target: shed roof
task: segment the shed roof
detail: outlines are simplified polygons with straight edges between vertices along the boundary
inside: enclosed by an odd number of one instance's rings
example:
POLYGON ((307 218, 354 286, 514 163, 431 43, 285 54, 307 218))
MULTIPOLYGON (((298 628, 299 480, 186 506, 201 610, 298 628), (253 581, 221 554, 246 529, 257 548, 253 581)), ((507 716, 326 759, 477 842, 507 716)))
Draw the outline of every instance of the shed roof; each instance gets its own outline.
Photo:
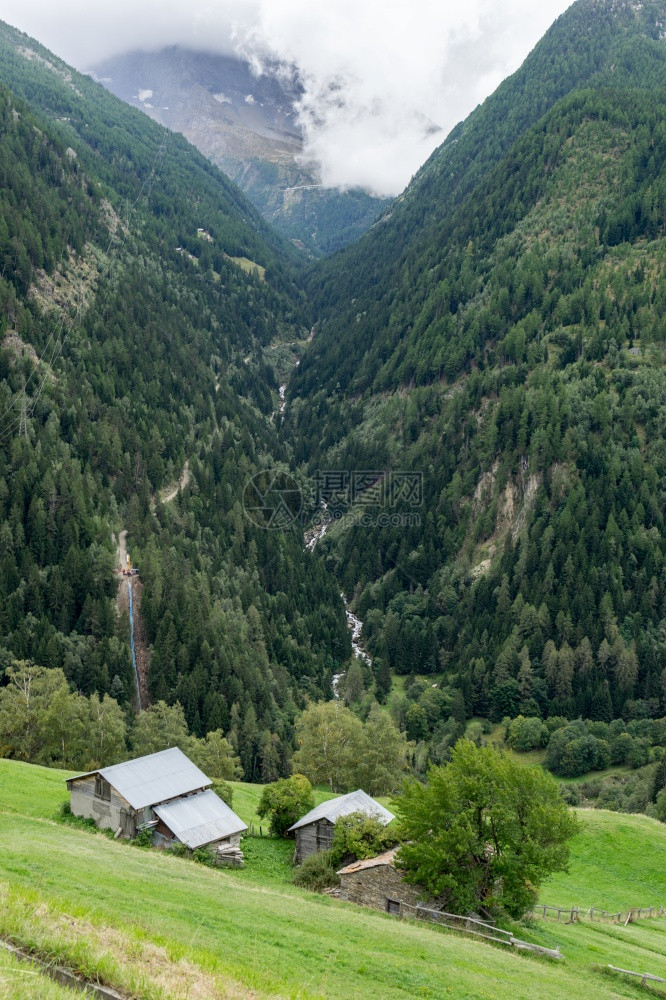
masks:
POLYGON ((392 813, 362 790, 358 790, 325 802, 309 812, 296 823, 289 828, 293 831, 323 819, 327 820, 333 824, 340 818, 355 812, 361 812, 367 815, 376 817, 382 824, 387 825, 395 818, 392 813))
POLYGON ((99 773, 113 788, 127 800, 132 808, 139 809, 172 799, 211 785, 212 781, 178 748, 171 748, 160 752, 69 778, 68 783, 99 773))
POLYGON ((155 813, 179 840, 192 849, 203 846, 247 830, 247 826, 216 793, 210 789, 188 796, 182 797, 155 807, 155 813))
POLYGON ((351 864, 338 871, 337 875, 343 875, 356 873, 365 870, 386 865, 391 867, 395 867, 395 857, 399 848, 396 847, 375 857, 358 861, 351 864))

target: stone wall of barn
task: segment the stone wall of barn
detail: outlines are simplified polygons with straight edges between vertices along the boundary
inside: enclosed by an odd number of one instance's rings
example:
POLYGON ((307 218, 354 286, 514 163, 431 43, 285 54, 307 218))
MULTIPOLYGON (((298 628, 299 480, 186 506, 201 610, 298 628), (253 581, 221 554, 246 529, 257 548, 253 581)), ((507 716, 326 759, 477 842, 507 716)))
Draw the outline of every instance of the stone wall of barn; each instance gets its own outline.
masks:
POLYGON ((120 828, 124 836, 134 837, 136 833, 136 821, 129 803, 110 786, 110 799, 99 798, 95 793, 96 785, 96 778, 94 774, 74 781, 69 785, 71 810, 74 815, 93 820, 100 829, 111 829, 115 832, 120 828))
POLYGON ((422 890, 405 882, 399 870, 390 865, 385 864, 351 873, 340 875, 341 886, 338 898, 379 909, 385 912, 395 912, 389 905, 389 901, 404 903, 414 906, 422 900, 422 890))

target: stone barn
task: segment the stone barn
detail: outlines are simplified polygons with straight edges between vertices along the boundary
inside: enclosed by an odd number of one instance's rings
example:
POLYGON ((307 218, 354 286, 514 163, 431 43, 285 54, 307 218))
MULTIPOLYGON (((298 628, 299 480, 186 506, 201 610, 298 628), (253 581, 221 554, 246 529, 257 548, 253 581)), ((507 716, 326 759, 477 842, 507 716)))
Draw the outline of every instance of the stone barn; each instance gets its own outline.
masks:
POLYGON ((141 830, 152 830, 154 846, 166 846, 181 842, 191 849, 206 846, 217 848, 221 855, 238 847, 241 834, 248 828, 239 818, 211 789, 212 781, 176 747, 67 779, 71 810, 74 815, 93 819, 101 829, 113 829, 117 836, 132 838, 141 830))
POLYGON ((299 864, 311 854, 329 849, 332 841, 335 824, 339 818, 359 812, 376 818, 386 826, 396 817, 362 790, 358 790, 325 802, 316 807, 304 816, 288 830, 296 835, 295 862, 299 864))
POLYGON ((395 865, 397 847, 374 858, 358 861, 347 866, 339 871, 340 887, 338 898, 359 904, 369 906, 396 915, 401 915, 403 903, 413 907, 423 900, 424 892, 417 886, 413 886, 403 881, 403 873, 395 865))

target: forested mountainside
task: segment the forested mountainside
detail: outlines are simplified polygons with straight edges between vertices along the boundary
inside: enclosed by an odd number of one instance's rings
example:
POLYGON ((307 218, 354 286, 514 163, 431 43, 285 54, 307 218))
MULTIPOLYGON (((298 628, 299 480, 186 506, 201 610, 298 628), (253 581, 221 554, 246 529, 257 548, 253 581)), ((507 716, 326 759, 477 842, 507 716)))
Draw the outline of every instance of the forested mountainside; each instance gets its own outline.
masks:
POLYGON ((271 231, 234 185, 188 145, 6 25, 0 31, 2 334, 0 354, 0 670, 21 659, 63 669, 70 683, 85 694, 110 691, 129 707, 133 697, 127 622, 116 614, 116 538, 125 528, 143 586, 142 618, 152 655, 147 685, 153 701, 180 702, 195 735, 222 728, 241 759, 247 781, 289 774, 300 709, 331 696, 333 676, 349 667, 352 651, 341 588, 362 620, 368 656, 352 665, 338 690, 364 720, 376 700, 388 700, 394 718, 417 744, 416 771, 443 759, 471 717, 527 717, 541 741, 544 720, 580 752, 573 775, 593 766, 612 719, 634 727, 612 737, 664 743, 657 719, 666 715, 666 366, 664 259, 666 252, 666 3, 579 0, 545 37, 519 72, 452 134, 379 226, 351 248, 303 273, 293 246, 271 231), (285 473, 266 506, 281 501, 282 530, 262 530, 244 507, 247 485, 261 472, 260 491, 270 486, 273 468, 285 473), (300 502, 331 523, 305 532, 297 515, 300 502))
MULTIPOLYGON (((578 0, 550 29, 519 70, 446 139, 374 229, 348 249, 314 268, 308 292, 321 324, 326 324, 327 336, 318 337, 292 384, 292 393, 312 396, 318 389, 333 390, 338 386, 352 394, 371 388, 379 392, 412 381, 423 384, 461 370, 465 358, 446 344, 449 338, 441 308, 432 308, 435 291, 451 315, 465 301, 450 269, 449 253, 453 218, 461 218, 460 207, 487 178, 530 127, 534 126, 558 100, 584 87, 612 91, 641 88, 654 91, 663 85, 666 50, 660 38, 666 13, 662 2, 636 3, 629 0, 578 0), (411 340, 404 341, 411 327, 420 339, 417 367, 399 367, 411 340), (452 296, 446 301, 447 286, 442 287, 442 265, 447 264, 452 296), (432 351, 431 340, 437 339, 437 350, 432 351)), ((496 238, 499 215, 488 238, 496 238)), ((484 231, 485 221, 477 214, 477 227, 484 231)))
POLYGON ((237 57, 189 50, 173 46, 156 52, 131 52, 109 58, 91 68, 94 76, 116 95, 170 128, 181 133, 238 184, 259 211, 277 230, 311 256, 321 256, 347 245, 371 227, 387 201, 361 191, 322 188, 316 170, 299 162, 304 146, 295 106, 301 94, 298 87, 271 73, 270 67, 258 78, 247 61, 237 57))
POLYGON ((267 359, 308 335, 307 307, 293 280, 288 243, 272 233, 234 185, 180 137, 167 132, 18 32, 3 25, 0 31, 0 229, 2 326, 0 330, 0 665, 27 658, 45 667, 61 667, 71 683, 84 693, 110 691, 125 704, 134 698, 126 619, 116 623, 116 536, 125 527, 133 559, 141 565, 147 637, 156 644, 149 684, 155 696, 183 702, 190 727, 199 734, 219 726, 237 733, 249 777, 288 772, 294 716, 306 693, 319 698, 330 692, 331 674, 351 652, 339 587, 298 537, 263 531, 243 520, 240 497, 248 476, 286 460, 270 419, 278 400, 275 374, 267 359), (161 504, 160 491, 180 476, 189 461, 188 488, 170 505, 161 504))
POLYGON ((374 470, 375 490, 401 470, 423 475, 423 503, 396 505, 390 524, 370 499, 338 509, 357 517, 333 524, 321 543, 362 620, 378 684, 388 690, 391 672, 434 674, 440 685, 410 684, 403 711, 412 711, 412 735, 444 754, 464 718, 547 714, 603 720, 662 715, 666 708, 666 598, 664 514, 666 391, 664 304, 666 47, 660 38, 666 5, 579 2, 554 26, 523 67, 434 155, 384 225, 310 275, 317 333, 290 386, 286 428, 297 460, 314 470, 374 470))

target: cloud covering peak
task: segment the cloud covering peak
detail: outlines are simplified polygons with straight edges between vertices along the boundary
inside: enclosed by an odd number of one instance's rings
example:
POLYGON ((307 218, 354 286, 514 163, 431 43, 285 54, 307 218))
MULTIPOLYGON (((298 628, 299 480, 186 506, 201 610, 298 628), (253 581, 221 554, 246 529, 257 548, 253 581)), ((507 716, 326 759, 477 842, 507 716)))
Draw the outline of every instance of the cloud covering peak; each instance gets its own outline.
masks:
POLYGON ((0 17, 32 34, 68 61, 83 69, 110 55, 137 49, 155 50, 170 44, 228 54, 234 50, 250 59, 256 68, 277 64, 300 81, 303 91, 299 111, 305 138, 305 157, 319 167, 324 185, 362 188, 383 195, 397 194, 453 126, 491 93, 506 75, 515 70, 555 18, 568 6, 568 0, 455 0, 255 0, 189 0, 115 0, 114 4, 93 5, 87 0, 0 0, 0 17))

